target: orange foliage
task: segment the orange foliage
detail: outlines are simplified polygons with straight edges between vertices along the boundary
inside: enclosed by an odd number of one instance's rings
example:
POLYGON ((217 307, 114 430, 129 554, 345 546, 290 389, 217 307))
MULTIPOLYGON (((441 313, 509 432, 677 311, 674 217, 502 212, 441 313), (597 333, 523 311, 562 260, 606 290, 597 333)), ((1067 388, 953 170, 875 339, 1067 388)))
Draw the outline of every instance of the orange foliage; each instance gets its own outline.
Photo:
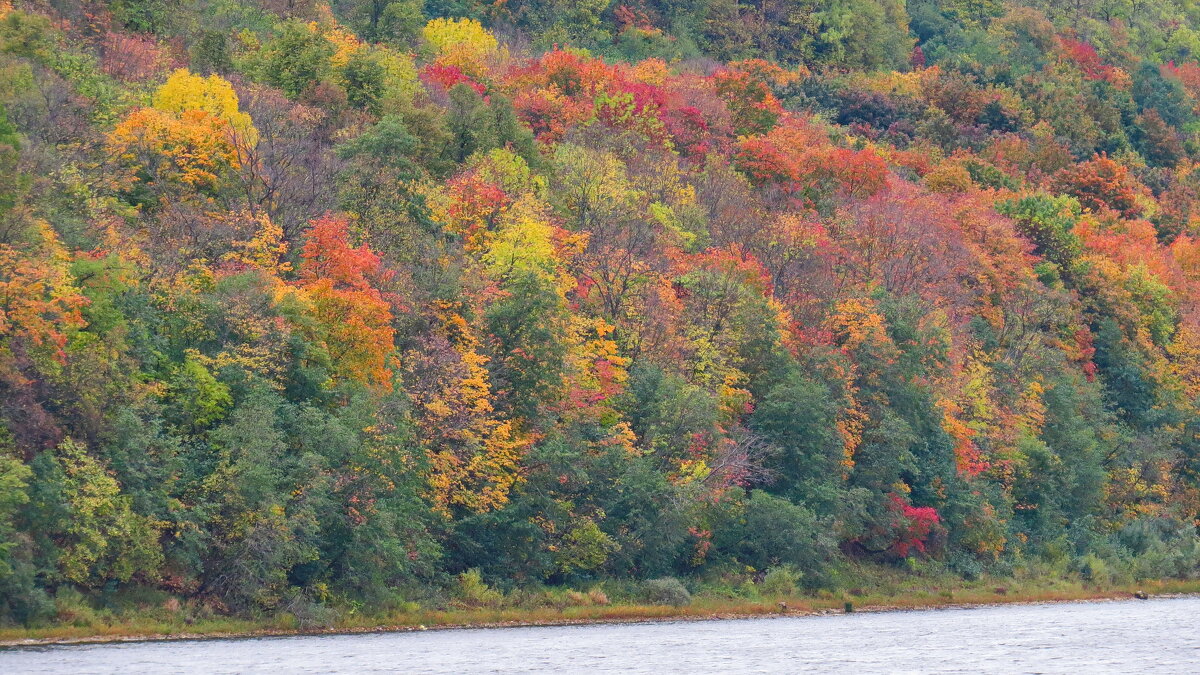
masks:
POLYGON ((888 178, 887 163, 871 150, 852 150, 833 146, 819 129, 795 118, 791 118, 765 135, 742 139, 736 158, 737 164, 757 185, 774 184, 790 196, 802 197, 829 184, 847 197, 862 198, 875 194, 886 187, 888 178))
POLYGON ((221 176, 227 171, 239 167, 230 124, 216 116, 202 110, 188 110, 177 116, 152 108, 142 108, 130 114, 108 136, 109 151, 117 160, 132 170, 125 180, 131 185, 139 181, 138 173, 144 172, 152 179, 179 183, 197 190, 214 190, 221 176))
POLYGON ((1055 175, 1053 185, 1056 191, 1076 197, 1084 207, 1097 211, 1112 209, 1124 218, 1138 218, 1144 210, 1138 200, 1149 193, 1129 172, 1126 167, 1102 155, 1098 155, 1088 162, 1064 168, 1055 175))
POLYGON ((64 351, 68 332, 85 325, 79 310, 88 302, 74 287, 64 268, 60 266, 62 250, 56 239, 47 231, 48 250, 33 255, 7 244, 0 244, 0 355, 12 348, 17 340, 27 352, 44 352, 61 363, 66 357, 64 351))
POLYGON ((327 348, 339 374, 346 379, 387 390, 391 390, 394 338, 392 303, 376 286, 389 280, 393 274, 382 267, 380 258, 366 246, 353 247, 349 244, 348 221, 346 217, 327 215, 313 222, 303 249, 299 284, 320 327, 316 334, 327 348))

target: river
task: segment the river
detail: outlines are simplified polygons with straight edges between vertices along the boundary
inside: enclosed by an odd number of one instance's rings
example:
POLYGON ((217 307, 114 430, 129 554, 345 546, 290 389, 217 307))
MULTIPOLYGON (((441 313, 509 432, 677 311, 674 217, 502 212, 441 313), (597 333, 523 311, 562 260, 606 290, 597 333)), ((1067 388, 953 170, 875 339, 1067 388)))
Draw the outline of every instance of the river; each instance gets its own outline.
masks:
POLYGON ((1137 601, 1028 605, 712 621, 435 631, 404 633, 131 643, 27 648, 0 651, 0 673, 141 673, 433 673, 438 674, 524 672, 561 673, 629 672, 636 673, 814 673, 1200 673, 1200 597, 1137 601))

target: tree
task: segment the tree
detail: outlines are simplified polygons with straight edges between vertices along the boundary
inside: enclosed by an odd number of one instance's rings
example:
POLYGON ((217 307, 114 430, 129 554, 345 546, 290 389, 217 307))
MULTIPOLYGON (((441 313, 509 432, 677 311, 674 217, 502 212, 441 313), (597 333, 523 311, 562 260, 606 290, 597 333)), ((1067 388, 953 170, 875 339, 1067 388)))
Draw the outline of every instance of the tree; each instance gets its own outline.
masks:
POLYGON ((1127 168, 1104 156, 1098 156, 1087 162, 1064 168, 1054 177, 1054 190, 1075 197, 1083 207, 1095 211, 1111 209, 1122 217, 1132 219, 1141 216, 1143 207, 1140 200, 1147 190, 1130 175, 1127 168))
POLYGON ((363 38, 371 42, 382 42, 402 48, 416 41, 425 22, 425 0, 344 0, 335 4, 335 8, 347 15, 349 25, 363 38))
POLYGON ((385 93, 385 84, 386 72, 383 65, 366 50, 358 50, 349 59, 342 69, 342 74, 349 104, 373 114, 379 114, 385 93))
POLYGON ((39 536, 47 540, 46 546, 56 553, 56 573, 63 580, 86 586, 97 587, 110 581, 127 582, 137 573, 153 578, 157 573, 163 557, 158 542, 160 524, 132 511, 130 497, 121 493, 121 487, 98 461, 81 445, 67 438, 56 449, 41 454, 33 464, 38 486, 30 504, 39 536))
MULTIPOLYGON (((25 181, 18 169, 18 163, 20 144, 20 140, 15 128, 8 119, 7 111, 4 106, 0 106, 0 215, 6 215, 16 205, 17 199, 25 181)), ((5 241, 5 236, 0 241, 5 241)))
POLYGON ((782 107, 772 89, 796 81, 797 76, 763 60, 750 60, 731 64, 714 75, 714 87, 730 108, 737 133, 746 135, 767 133, 776 125, 783 111, 782 107))
POLYGON ((1015 219, 1019 231, 1034 243, 1036 252, 1057 265, 1064 271, 1069 273, 1074 262, 1080 253, 1080 241, 1072 230, 1080 214, 1080 204, 1072 197, 1052 197, 1043 194, 1025 197, 1018 200, 1005 202, 998 205, 998 211, 1015 219))
POLYGON ((436 18, 427 23, 422 30, 422 37, 433 50, 440 62, 456 67, 468 75, 477 76, 484 72, 486 59, 496 53, 498 46, 497 39, 477 21, 470 19, 458 19, 436 18))
POLYGON ((228 173, 238 168, 238 159, 228 123, 220 118, 202 110, 188 110, 177 116, 151 108, 143 108, 132 113, 116 127, 108 137, 109 150, 116 160, 130 172, 124 183, 131 202, 157 206, 164 197, 181 188, 212 196, 217 192, 228 173))
POLYGON ((378 286, 391 280, 392 272, 383 268, 381 259, 367 246, 352 247, 349 242, 349 223, 345 218, 330 214, 315 220, 308 232, 302 253, 299 287, 303 292, 301 299, 316 323, 310 328, 313 337, 321 343, 333 362, 338 377, 386 390, 391 390, 395 330, 392 326, 392 305, 378 286))
POLYGON ((330 73, 331 59, 335 52, 335 46, 313 27, 295 19, 289 19, 281 25, 278 35, 264 45, 257 57, 258 66, 265 81, 285 92, 289 97, 294 99, 307 89, 324 79, 330 73))
POLYGON ((203 111, 225 123, 252 145, 257 135, 249 114, 239 110, 239 99, 231 84, 219 75, 211 74, 206 78, 194 75, 186 69, 180 69, 175 71, 155 93, 152 106, 160 111, 181 116, 190 111, 203 111))
POLYGON ((846 458, 842 441, 837 432, 837 404, 830 389, 797 373, 785 377, 766 394, 753 413, 752 424, 774 448, 769 467, 774 475, 768 490, 786 496, 794 501, 807 503, 822 510, 831 509, 833 493, 841 484, 841 477, 846 469, 846 458))

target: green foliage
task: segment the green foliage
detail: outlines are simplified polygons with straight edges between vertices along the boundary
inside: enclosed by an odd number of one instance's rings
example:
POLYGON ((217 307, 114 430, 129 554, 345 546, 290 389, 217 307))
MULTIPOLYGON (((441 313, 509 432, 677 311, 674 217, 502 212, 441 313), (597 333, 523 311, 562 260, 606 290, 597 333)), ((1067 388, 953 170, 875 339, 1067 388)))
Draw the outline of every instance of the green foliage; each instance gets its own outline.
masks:
POLYGON ((367 41, 382 42, 401 47, 411 45, 416 41, 425 22, 425 0, 346 0, 335 4, 335 8, 346 16, 348 24, 360 36, 367 41))
POLYGON ((330 58, 334 52, 334 46, 319 32, 313 30, 304 22, 297 20, 289 20, 280 25, 278 34, 262 46, 261 51, 254 57, 253 66, 264 81, 283 90, 288 96, 294 98, 329 75, 331 67, 330 58))
POLYGON ((998 211, 1015 219, 1020 231, 1034 243, 1037 253, 1058 266, 1062 271, 1069 271, 1080 252, 1080 243, 1073 230, 1081 210, 1079 203, 1072 197, 1065 196, 1053 197, 1044 193, 998 204, 998 211))
POLYGON ((225 33, 211 30, 202 31, 194 45, 190 48, 191 66, 196 73, 204 75, 227 72, 233 68, 232 56, 230 51, 229 38, 225 33))
POLYGON ((682 607, 696 588, 752 600, 844 590, 864 565, 891 579, 975 579, 1023 571, 1100 585, 1195 575, 1200 554, 1200 332, 1194 284, 1200 277, 1200 61, 1196 17, 1175 3, 1057 7, 985 0, 550 1, 337 0, 331 4, 120 0, 83 15, 62 3, 4 3, 0 20, 0 624, 62 622, 95 631, 125 611, 180 603, 164 621, 271 616, 283 627, 327 626, 360 613, 436 608, 586 607, 618 599, 682 607))
POLYGON ((96 459, 88 455, 84 447, 67 438, 54 451, 42 453, 34 463, 34 471, 39 485, 27 507, 38 511, 36 517, 46 529, 39 529, 39 536, 49 538, 57 552, 57 577, 84 586, 100 586, 110 581, 127 582, 134 574, 155 575, 162 561, 162 554, 158 543, 159 525, 152 520, 133 511, 131 497, 122 494, 121 487, 96 459))
POLYGON ((714 542, 718 550, 753 568, 764 570, 782 565, 789 565, 806 573, 806 583, 819 584, 836 554, 835 543, 828 533, 827 524, 822 523, 808 508, 755 489, 732 513, 732 522, 725 524, 717 533, 714 542))
POLYGON ((649 604, 662 605, 668 605, 678 607, 685 606, 691 603, 691 594, 679 579, 672 577, 652 579, 641 584, 640 595, 641 600, 649 604))
POLYGON ((171 17, 170 4, 162 0, 115 0, 110 7, 114 19, 125 27, 134 32, 153 33, 163 32, 169 24, 171 17))
POLYGON ((575 526, 564 536, 564 543, 560 545, 556 556, 560 571, 567 574, 577 571, 591 571, 600 568, 607 560, 609 554, 618 549, 619 545, 609 536, 601 530, 593 520, 585 519, 583 523, 575 526))
POLYGON ((361 50, 350 57, 342 71, 348 102, 353 106, 375 114, 379 113, 381 103, 385 93, 385 80, 386 74, 383 66, 367 50, 361 50))
POLYGON ((759 592, 766 597, 784 597, 794 595, 797 591, 797 585, 803 576, 803 572, 790 565, 782 565, 769 568, 761 581, 757 585, 759 592))
POLYGON ((33 475, 32 469, 14 457, 6 456, 11 450, 11 440, 5 439, 1 447, 6 455, 0 455, 0 588, 8 587, 16 573, 12 560, 17 542, 18 531, 13 525, 14 520, 21 507, 30 501, 27 491, 29 481, 33 475))
POLYGON ((772 388, 756 409, 752 419, 754 426, 777 449, 771 463, 777 477, 770 489, 800 501, 833 507, 825 501, 834 496, 828 490, 840 483, 839 476, 843 469, 844 451, 835 429, 836 403, 828 387, 797 374, 772 388))
POLYGON ((18 170, 18 163, 20 144, 20 139, 16 132, 16 127, 10 123, 5 107, 0 104, 0 214, 5 214, 16 205, 19 194, 27 181, 18 170))
POLYGON ((480 608, 497 608, 505 599, 502 593, 489 587, 482 579, 482 575, 478 569, 471 569, 458 575, 455 596, 457 600, 465 606, 480 608))

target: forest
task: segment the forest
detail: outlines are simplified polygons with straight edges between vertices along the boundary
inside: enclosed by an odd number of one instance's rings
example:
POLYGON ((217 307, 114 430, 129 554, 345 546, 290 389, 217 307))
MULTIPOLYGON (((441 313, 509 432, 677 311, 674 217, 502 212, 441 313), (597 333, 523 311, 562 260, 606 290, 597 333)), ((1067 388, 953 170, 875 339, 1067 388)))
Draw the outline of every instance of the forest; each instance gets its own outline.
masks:
POLYGON ((1200 577, 1200 6, 1190 0, 697 0, 0 0, 0 626, 69 621, 74 607, 126 596, 223 617, 289 613, 316 624, 340 613, 499 600, 558 587, 668 596, 716 587, 736 596, 766 578, 809 594, 845 590, 855 569, 1111 581, 1200 577))

